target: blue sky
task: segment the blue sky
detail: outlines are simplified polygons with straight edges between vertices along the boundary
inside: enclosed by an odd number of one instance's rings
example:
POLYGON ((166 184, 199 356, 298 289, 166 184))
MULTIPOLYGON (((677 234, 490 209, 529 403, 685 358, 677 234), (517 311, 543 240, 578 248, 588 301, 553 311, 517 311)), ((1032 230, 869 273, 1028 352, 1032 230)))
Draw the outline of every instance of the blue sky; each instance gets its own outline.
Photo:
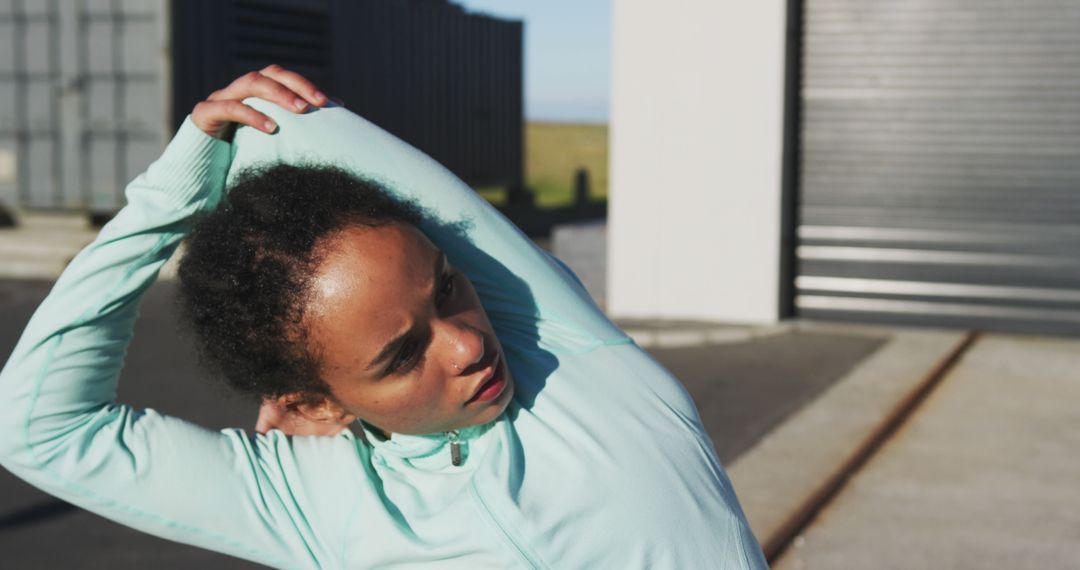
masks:
POLYGON ((608 122, 610 71, 610 0, 451 0, 472 12, 480 12, 500 17, 525 20, 525 81, 526 117, 530 120, 574 122, 608 122))

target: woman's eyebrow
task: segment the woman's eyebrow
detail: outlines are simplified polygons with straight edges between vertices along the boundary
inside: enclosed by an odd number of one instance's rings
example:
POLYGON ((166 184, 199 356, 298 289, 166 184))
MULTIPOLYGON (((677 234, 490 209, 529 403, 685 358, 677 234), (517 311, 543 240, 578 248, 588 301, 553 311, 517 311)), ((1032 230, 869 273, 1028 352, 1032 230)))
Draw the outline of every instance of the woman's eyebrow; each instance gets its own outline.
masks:
MULTIPOLYGON (((411 327, 389 341, 364 370, 370 370, 374 368, 382 362, 388 359, 397 352, 413 331, 411 327)), ((437 294, 438 294, 440 278, 444 271, 447 264, 447 259, 445 253, 440 250, 440 253, 436 260, 434 267, 433 284, 431 295, 431 300, 433 303, 437 294)))

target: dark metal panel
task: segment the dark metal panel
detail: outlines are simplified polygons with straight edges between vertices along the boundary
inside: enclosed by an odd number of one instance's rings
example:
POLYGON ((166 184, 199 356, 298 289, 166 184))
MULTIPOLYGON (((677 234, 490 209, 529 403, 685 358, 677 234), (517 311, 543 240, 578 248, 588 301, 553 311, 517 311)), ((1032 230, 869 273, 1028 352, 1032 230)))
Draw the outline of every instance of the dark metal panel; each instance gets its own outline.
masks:
POLYGON ((801 87, 800 194, 795 305, 800 316, 808 317, 1080 334, 1080 15, 1080 2, 1073 0, 1032 0, 1020 3, 1003 0, 909 0, 885 3, 866 0, 805 0, 801 87))
POLYGON ((196 103, 244 73, 260 69, 271 63, 280 63, 303 74, 333 93, 332 48, 329 0, 184 0, 173 2, 172 23, 174 84, 173 93, 173 124, 176 129, 196 103))
POLYGON ((779 315, 782 319, 797 315, 795 304, 795 280, 799 270, 798 258, 795 254, 797 239, 797 229, 799 194, 800 154, 799 136, 802 123, 802 101, 800 96, 802 83, 802 48, 804 0, 786 0, 784 121, 780 215, 781 234, 779 256, 779 315))
POLYGON ((174 0, 171 4, 170 32, 172 47, 172 93, 173 131, 177 129, 196 103, 204 99, 214 90, 223 86, 228 79, 227 71, 216 56, 223 53, 224 43, 223 3, 216 0, 174 0))
POLYGON ((406 2, 395 0, 340 0, 333 2, 334 72, 339 94, 352 109, 435 158, 468 183, 477 186, 520 186, 523 175, 522 23, 464 12, 459 6, 443 1, 406 2))

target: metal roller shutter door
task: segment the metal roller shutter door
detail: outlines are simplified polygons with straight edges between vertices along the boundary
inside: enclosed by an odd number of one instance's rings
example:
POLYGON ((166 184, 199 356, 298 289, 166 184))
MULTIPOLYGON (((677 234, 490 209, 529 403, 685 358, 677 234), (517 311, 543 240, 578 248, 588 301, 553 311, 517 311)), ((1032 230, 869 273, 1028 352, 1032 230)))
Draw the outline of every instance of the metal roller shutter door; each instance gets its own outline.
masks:
POLYGON ((866 0, 804 0, 797 259, 795 306, 800 317, 1080 334, 1080 0, 907 0, 890 2, 866 0))

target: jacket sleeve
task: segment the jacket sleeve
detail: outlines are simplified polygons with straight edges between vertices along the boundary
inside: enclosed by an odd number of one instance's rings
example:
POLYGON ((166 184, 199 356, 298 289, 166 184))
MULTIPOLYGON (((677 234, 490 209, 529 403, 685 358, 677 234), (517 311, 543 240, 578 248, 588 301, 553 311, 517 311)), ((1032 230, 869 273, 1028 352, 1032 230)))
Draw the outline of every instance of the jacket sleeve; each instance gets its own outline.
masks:
POLYGON ((628 337, 599 310, 576 277, 562 264, 534 244, 519 229, 457 177, 428 156, 347 109, 336 106, 318 109, 302 115, 289 113, 261 99, 251 98, 245 102, 270 115, 279 124, 280 132, 272 136, 247 127, 237 131, 232 172, 266 163, 326 163, 341 167, 358 176, 377 182, 398 196, 415 201, 429 213, 422 229, 472 281, 501 339, 517 346, 535 345, 546 351, 587 351, 602 345, 628 343, 628 337))
POLYGON ((231 153, 229 144, 210 137, 194 126, 189 116, 162 156, 126 188, 127 204, 71 262, 33 316, 0 375, 0 463, 16 475, 51 494, 116 521, 156 535, 280 567, 298 567, 296 554, 306 552, 304 525, 297 522, 282 474, 292 442, 283 436, 249 438, 239 431, 214 432, 149 410, 138 411, 114 402, 116 387, 141 298, 188 229, 191 217, 219 201, 231 153))

